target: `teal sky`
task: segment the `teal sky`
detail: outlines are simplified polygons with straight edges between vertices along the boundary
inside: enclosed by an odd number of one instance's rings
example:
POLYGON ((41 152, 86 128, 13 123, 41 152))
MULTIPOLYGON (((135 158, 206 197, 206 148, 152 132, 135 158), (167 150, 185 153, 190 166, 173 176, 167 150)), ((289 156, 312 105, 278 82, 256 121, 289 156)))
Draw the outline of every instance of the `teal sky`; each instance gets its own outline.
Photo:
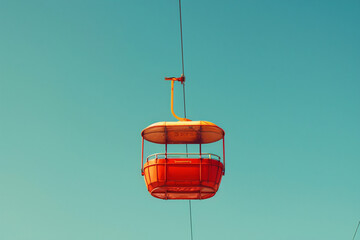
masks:
MULTIPOLYGON (((153 198, 147 191, 140 170, 141 130, 154 122, 174 120, 170 112, 170 83, 163 80, 165 76, 181 75, 178 4, 177 0, 92 1, 18 0, 0 0, 0 240, 79 240, 116 239, 139 240, 168 239, 177 240, 190 239, 188 201, 165 201, 153 198)), ((226 130, 227 169, 217 196, 208 200, 192 202, 194 239, 299 240, 325 239, 330 240, 351 239, 360 215, 360 1, 293 1, 277 0, 269 1, 231 0, 219 1, 183 0, 183 19, 187 112, 189 119, 212 121, 226 130)), ((175 107, 178 114, 182 111, 182 88, 176 85, 175 107)), ((148 154, 164 150, 148 143, 145 148, 148 154)), ((205 147, 206 151, 219 153, 219 145, 205 147)))

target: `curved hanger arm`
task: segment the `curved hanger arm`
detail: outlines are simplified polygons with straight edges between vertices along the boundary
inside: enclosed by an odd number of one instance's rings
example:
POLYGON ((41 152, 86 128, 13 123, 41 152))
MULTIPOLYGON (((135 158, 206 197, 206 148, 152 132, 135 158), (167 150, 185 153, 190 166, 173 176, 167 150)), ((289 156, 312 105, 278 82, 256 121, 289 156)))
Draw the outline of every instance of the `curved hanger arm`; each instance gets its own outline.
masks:
POLYGON ((180 81, 176 78, 171 78, 173 79, 165 79, 167 80, 171 80, 171 111, 174 117, 180 121, 191 121, 191 120, 186 118, 182 118, 176 115, 174 111, 174 105, 173 107, 174 103, 174 81, 180 81))

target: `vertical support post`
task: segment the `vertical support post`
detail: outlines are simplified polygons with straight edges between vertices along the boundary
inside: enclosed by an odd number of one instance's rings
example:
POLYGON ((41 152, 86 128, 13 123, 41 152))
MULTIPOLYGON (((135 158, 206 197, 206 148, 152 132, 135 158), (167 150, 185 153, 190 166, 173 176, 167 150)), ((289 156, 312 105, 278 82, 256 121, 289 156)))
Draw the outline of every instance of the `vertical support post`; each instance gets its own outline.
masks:
MULTIPOLYGON (((164 165, 165 169, 165 185, 167 181, 167 160, 168 162, 167 153, 167 144, 168 146, 167 141, 168 137, 167 134, 167 130, 166 121, 165 123, 165 130, 164 128, 165 132, 164 130, 165 134, 165 167, 164 165)), ((168 196, 167 191, 166 190, 166 200, 168 196)))
MULTIPOLYGON (((202 178, 202 155, 201 142, 199 145, 200 159, 200 170, 199 168, 200 174, 199 173, 200 178, 200 184, 201 186, 202 178)), ((201 190, 200 192, 200 198, 201 196, 201 190)))
POLYGON ((223 171, 223 175, 225 175, 225 138, 223 135, 223 163, 224 167, 223 171))
MULTIPOLYGON (((165 172, 164 170, 165 174, 164 172, 165 178, 165 185, 167 181, 167 160, 168 162, 167 153, 167 141, 165 144, 165 166, 164 164, 165 172)), ((167 198, 167 191, 166 193, 166 200, 167 198)))
POLYGON ((141 175, 144 175, 143 158, 144 152, 144 138, 142 135, 142 146, 141 161, 141 175))
POLYGON ((164 128, 165 138, 165 159, 167 159, 167 138, 168 140, 167 130, 166 121, 165 124, 164 128))

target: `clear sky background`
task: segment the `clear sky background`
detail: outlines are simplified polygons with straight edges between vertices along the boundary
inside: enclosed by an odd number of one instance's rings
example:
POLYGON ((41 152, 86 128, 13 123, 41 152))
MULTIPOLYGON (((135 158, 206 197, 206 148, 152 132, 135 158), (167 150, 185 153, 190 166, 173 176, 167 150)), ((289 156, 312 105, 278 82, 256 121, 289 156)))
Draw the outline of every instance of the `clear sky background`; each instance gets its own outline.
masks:
MULTIPOLYGON (((86 1, 22 0, 0 0, 0 240, 31 240, 164 239, 181 240, 190 238, 188 201, 164 201, 149 196, 140 172, 141 130, 154 122, 174 120, 170 112, 170 83, 163 80, 164 76, 179 76, 181 72, 178 0, 86 1)), ((226 131, 227 171, 217 195, 211 199, 192 202, 194 239, 299 240, 325 239, 330 240, 351 239, 360 216, 360 5, 359 1, 275 0, 271 1, 229 0, 221 1, 183 0, 183 20, 187 111, 189 119, 213 121, 226 131)), ((182 110, 182 88, 177 84, 175 103, 176 112, 180 115, 182 110)), ((149 143, 146 151, 151 154, 159 149, 149 143)), ((218 153, 219 147, 208 145, 206 151, 218 153)))

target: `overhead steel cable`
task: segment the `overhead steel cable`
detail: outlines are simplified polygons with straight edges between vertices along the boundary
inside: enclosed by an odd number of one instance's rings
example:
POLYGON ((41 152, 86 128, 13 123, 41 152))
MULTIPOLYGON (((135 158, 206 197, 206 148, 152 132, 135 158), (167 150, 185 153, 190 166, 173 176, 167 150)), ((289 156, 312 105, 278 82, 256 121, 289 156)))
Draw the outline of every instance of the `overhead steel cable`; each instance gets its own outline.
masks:
POLYGON ((182 26, 182 20, 181 5, 181 0, 179 0, 179 7, 180 23, 180 28, 181 44, 181 48, 182 64, 182 73, 184 76, 184 61, 183 46, 183 41, 182 26))
POLYGON ((360 223, 360 221, 359 221, 355 232, 353 236, 352 240, 354 240, 356 236, 360 223))
POLYGON ((189 200, 189 204, 190 216, 190 224, 191 236, 191 240, 193 240, 193 236, 192 225, 192 217, 191 204, 191 200, 189 200))
MULTIPOLYGON (((181 51, 182 69, 182 77, 185 77, 184 66, 184 57, 183 38, 182 23, 182 19, 181 4, 181 0, 179 0, 179 12, 180 22, 180 31, 181 47, 181 51)), ((184 118, 186 118, 186 109, 185 92, 185 82, 182 82, 183 86, 183 96, 184 114, 184 118)), ((187 149, 187 144, 186 147, 187 149)))
MULTIPOLYGON (((181 4, 181 0, 179 0, 179 15, 180 29, 181 47, 181 51, 182 69, 182 77, 186 78, 185 77, 184 66, 184 57, 183 38, 182 23, 182 19, 181 4)), ((190 226, 191 240, 193 240, 192 220, 192 219, 191 200, 189 200, 189 208, 190 226)), ((183 86, 183 98, 184 114, 184 118, 186 118, 186 109, 185 86, 185 82, 182 82, 183 86)), ((186 143, 186 154, 188 154, 188 147, 186 143)))

